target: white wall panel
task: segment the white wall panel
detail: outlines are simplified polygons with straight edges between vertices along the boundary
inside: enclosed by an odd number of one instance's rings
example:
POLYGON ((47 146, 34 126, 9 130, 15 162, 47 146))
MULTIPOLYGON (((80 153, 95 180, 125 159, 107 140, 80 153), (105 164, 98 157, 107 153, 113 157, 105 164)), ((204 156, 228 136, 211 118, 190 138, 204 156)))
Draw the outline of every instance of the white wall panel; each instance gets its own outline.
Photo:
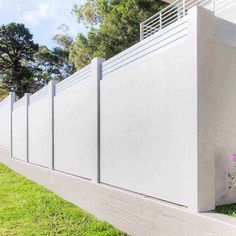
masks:
POLYGON ((52 148, 51 135, 52 131, 51 110, 51 105, 49 95, 46 95, 33 102, 30 100, 29 111, 29 162, 40 165, 46 167, 50 167, 52 156, 52 148))
POLYGON ((149 58, 126 67, 126 70, 121 70, 117 73, 112 73, 101 81, 101 181, 113 185, 168 201, 184 205, 190 205, 193 200, 195 171, 194 166, 197 153, 197 122, 196 67, 194 55, 194 47, 189 41, 160 53, 154 53, 149 58))
POLYGON ((10 96, 0 103, 0 145, 7 148, 10 148, 11 142, 11 111, 9 101, 10 103, 10 96))
POLYGON ((236 97, 236 47, 228 46, 219 42, 215 46, 214 69, 213 78, 208 90, 211 90, 214 96, 214 116, 212 116, 212 122, 214 129, 212 132, 214 132, 214 153, 216 161, 216 199, 217 205, 222 204, 236 203, 236 189, 229 190, 229 180, 228 173, 236 171, 235 164, 233 160, 233 156, 236 152, 236 110, 235 112, 236 97))
MULTIPOLYGON (((219 41, 223 43, 231 46, 236 47, 236 24, 234 23, 229 22, 220 18, 216 17, 215 20, 215 32, 217 41, 219 41)), ((235 10, 235 16, 236 14, 236 8, 235 10)))
MULTIPOLYGON (((18 107, 13 109, 12 118, 12 146, 13 144, 12 151, 12 157, 26 161, 27 161, 27 110, 26 105, 24 102, 22 105, 18 107)), ((24 97, 23 100, 25 100, 24 97)))
POLYGON ((216 4, 215 11, 216 9, 215 15, 218 17, 234 24, 236 24, 236 2, 233 0, 216 0, 216 4))
POLYGON ((97 155, 97 112, 96 108, 97 104, 96 89, 97 89, 95 80, 88 76, 88 77, 68 88, 67 88, 59 93, 56 92, 56 96, 54 100, 54 108, 55 134, 54 141, 55 153, 54 166, 56 170, 58 170, 87 178, 92 179, 94 175, 94 167, 97 155))

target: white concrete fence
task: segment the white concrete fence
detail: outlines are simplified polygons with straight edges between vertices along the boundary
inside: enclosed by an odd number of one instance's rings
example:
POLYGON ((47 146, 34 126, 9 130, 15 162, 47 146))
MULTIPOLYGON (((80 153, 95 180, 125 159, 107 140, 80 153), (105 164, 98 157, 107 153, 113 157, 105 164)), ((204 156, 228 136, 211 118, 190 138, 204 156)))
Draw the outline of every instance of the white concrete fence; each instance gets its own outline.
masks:
POLYGON ((97 57, 85 68, 59 83, 52 81, 44 88, 32 95, 28 95, 14 103, 14 93, 0 103, 0 146, 11 149, 11 156, 20 160, 87 179, 99 183, 103 183, 163 200, 185 206, 196 211, 213 210, 217 204, 236 202, 236 190, 229 191, 227 185, 227 173, 233 164, 232 156, 236 149, 236 114, 234 110, 236 98, 236 45, 232 39, 236 36, 236 27, 234 23, 215 16, 212 12, 197 6, 189 10, 189 14, 107 61, 97 57))

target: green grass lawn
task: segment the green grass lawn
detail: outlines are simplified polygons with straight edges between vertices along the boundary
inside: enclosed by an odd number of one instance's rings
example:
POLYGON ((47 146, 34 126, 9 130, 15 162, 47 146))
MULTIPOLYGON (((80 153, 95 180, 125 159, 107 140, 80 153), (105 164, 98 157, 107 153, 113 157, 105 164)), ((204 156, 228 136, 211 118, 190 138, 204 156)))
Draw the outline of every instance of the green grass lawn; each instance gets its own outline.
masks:
POLYGON ((230 205, 226 205, 217 207, 215 211, 218 213, 220 213, 228 215, 236 218, 236 204, 232 204, 230 205))
POLYGON ((95 217, 85 212, 78 207, 69 202, 64 200, 48 190, 16 173, 2 164, 0 162, 0 236, 10 236, 15 235, 19 236, 42 235, 66 235, 70 236, 74 235, 78 236, 83 235, 89 236, 98 235, 110 236, 117 235, 126 235, 105 222, 97 220, 95 217))

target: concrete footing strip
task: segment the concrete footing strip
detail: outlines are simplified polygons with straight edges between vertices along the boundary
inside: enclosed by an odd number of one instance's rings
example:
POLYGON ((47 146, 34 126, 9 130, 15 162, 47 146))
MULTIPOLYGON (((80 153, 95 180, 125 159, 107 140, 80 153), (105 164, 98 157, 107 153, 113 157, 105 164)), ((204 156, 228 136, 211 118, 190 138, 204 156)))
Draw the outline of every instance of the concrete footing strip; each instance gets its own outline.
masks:
POLYGON ((231 236, 236 236, 236 219, 228 216, 211 212, 198 214, 182 207, 166 203, 158 200, 152 199, 102 184, 97 184, 87 180, 67 174, 44 168, 15 159, 9 158, 9 150, 0 148, 0 161, 15 171, 56 193, 65 199, 79 206, 97 217, 110 223, 121 230, 131 235, 154 236, 231 236))

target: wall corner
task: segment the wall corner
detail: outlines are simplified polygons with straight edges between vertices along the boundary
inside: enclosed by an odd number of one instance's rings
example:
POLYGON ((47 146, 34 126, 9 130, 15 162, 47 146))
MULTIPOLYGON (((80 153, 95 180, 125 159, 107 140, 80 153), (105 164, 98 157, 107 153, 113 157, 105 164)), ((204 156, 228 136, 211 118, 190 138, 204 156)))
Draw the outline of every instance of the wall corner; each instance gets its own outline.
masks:
POLYGON ((198 211, 202 212, 216 209, 215 208, 215 167, 214 144, 214 118, 214 101, 212 81, 214 79, 213 72, 214 46, 214 21, 215 19, 214 12, 206 9, 202 7, 198 7, 197 12, 197 148, 198 152, 197 161, 198 184, 197 182, 198 200, 198 211))
POLYGON ((203 7, 199 6, 195 6, 188 10, 188 25, 189 43, 191 44, 193 60, 194 78, 196 85, 196 129, 196 152, 193 165, 194 171, 193 173, 194 177, 194 184, 192 190, 193 196, 192 194, 189 208, 196 212, 202 212, 215 209, 215 165, 213 144, 214 136, 212 130, 214 128, 212 123, 213 113, 211 109, 211 105, 213 101, 211 90, 211 82, 213 78, 213 67, 212 69, 214 52, 214 21, 215 19, 214 12, 203 7))

